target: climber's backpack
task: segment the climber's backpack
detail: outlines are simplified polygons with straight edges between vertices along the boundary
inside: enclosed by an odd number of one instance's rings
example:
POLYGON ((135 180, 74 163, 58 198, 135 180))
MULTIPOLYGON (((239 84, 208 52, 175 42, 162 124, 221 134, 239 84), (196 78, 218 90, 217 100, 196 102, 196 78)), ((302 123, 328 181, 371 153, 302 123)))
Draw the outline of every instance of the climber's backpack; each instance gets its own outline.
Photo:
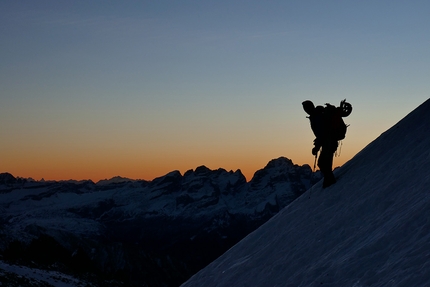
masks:
POLYGON ((307 118, 309 118, 311 127, 314 134, 317 138, 322 139, 328 137, 335 140, 339 141, 344 139, 346 134, 347 129, 347 125, 343 121, 342 117, 347 117, 352 111, 352 106, 344 100, 340 102, 340 107, 336 107, 327 103, 325 107, 321 106, 314 107, 313 103, 309 101, 304 101, 304 108, 307 113, 311 115, 307 118))

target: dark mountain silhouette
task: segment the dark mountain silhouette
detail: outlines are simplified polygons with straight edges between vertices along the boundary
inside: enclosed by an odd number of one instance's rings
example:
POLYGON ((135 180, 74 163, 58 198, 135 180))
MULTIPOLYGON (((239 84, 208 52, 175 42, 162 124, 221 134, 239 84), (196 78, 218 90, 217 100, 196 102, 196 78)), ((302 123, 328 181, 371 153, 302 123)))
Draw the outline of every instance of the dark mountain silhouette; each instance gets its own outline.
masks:
POLYGON ((96 183, 89 181, 35 181, 16 178, 6 173, 0 175, 0 246, 3 259, 8 262, 43 269, 55 268, 104 286, 115 286, 119 284, 159 286, 177 286, 199 270, 211 262, 302 194, 321 177, 313 173, 308 165, 298 166, 284 156, 269 162, 266 167, 256 172, 252 180, 247 182, 241 171, 211 170, 203 165, 182 174, 178 171, 173 171, 152 181, 136 180, 118 177, 96 183))

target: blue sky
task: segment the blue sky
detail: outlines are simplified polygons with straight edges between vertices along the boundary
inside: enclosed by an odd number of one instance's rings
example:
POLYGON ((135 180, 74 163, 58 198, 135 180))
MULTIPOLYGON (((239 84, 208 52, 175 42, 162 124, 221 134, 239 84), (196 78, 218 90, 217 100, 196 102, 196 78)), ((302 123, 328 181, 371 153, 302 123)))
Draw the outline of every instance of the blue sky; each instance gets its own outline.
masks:
POLYGON ((176 169, 182 171, 202 165, 212 168, 240 169, 249 177, 273 158, 285 156, 300 164, 313 164, 311 150, 313 137, 301 106, 302 100, 311 99, 317 104, 338 103, 345 98, 354 106, 353 114, 345 120, 350 126, 341 157, 335 160, 335 164, 343 164, 371 141, 429 97, 430 41, 429 2, 423 1, 228 1, 1 1, 0 6, 0 59, 0 85, 2 101, 0 112, 2 144, 0 170, 12 172, 16 176, 42 177, 55 179, 82 178, 100 179, 120 175, 135 178, 150 179, 176 169))

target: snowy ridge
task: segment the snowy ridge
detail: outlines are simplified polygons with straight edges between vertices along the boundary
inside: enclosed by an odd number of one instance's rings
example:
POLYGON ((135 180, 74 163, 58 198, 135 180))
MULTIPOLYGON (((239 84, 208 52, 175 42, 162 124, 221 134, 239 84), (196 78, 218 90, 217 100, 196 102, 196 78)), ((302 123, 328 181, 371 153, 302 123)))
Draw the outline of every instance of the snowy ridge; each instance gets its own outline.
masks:
POLYGON ((317 184, 263 225, 233 247, 227 252, 195 275, 182 286, 383 286, 430 286, 430 219, 428 215, 430 208, 430 175, 428 168, 430 161, 430 100, 428 100, 371 143, 347 163, 335 172, 339 182, 326 189, 321 189, 321 182, 317 184))

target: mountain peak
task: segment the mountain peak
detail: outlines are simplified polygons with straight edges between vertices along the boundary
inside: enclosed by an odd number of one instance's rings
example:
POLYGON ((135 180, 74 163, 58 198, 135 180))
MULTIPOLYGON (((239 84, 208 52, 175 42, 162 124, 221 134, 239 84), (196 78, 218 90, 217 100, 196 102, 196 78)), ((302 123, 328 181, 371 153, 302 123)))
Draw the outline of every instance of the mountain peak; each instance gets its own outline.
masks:
POLYGON ((115 183, 122 183, 132 181, 131 179, 119 176, 116 176, 109 179, 99 180, 97 183, 97 185, 105 185, 115 183))
POLYGON ((11 174, 6 172, 4 173, 0 173, 0 184, 12 184, 16 182, 18 180, 11 174))
POLYGON ((291 159, 287 158, 282 156, 283 157, 276 158, 278 159, 273 159, 269 161, 265 168, 269 168, 278 167, 283 166, 281 167, 288 166, 292 166, 294 165, 291 159))

